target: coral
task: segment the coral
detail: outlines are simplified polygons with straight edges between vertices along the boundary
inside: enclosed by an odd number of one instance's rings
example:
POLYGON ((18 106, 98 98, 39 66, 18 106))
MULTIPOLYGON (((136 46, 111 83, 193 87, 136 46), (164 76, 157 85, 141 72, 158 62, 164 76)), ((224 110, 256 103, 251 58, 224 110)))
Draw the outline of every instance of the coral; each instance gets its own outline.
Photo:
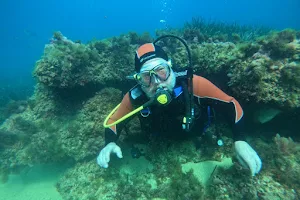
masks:
MULTIPOLYGON (((277 32, 258 40, 254 43, 239 44, 239 49, 243 54, 245 58, 235 60, 234 64, 228 69, 228 76, 230 79, 228 83, 237 98, 238 97, 250 101, 270 103, 282 108, 292 109, 300 106, 299 73, 299 65, 297 59, 295 60, 299 54, 295 40, 295 36, 293 31, 286 30, 281 32, 277 32), (280 55, 274 56, 273 51, 280 52, 281 45, 289 47, 283 47, 294 49, 292 54, 280 55), (268 46, 268 44, 272 42, 280 44, 276 46, 268 46)), ((283 53, 287 53, 284 49, 283 53)))
POLYGON ((264 200, 271 199, 279 198, 290 199, 295 199, 297 196, 293 191, 289 190, 287 191, 284 186, 283 186, 270 177, 266 175, 258 178, 253 179, 245 177, 241 172, 236 172, 232 170, 228 170, 213 178, 211 185, 209 188, 209 192, 213 199, 266 199, 264 200))
POLYGON ((276 134, 275 138, 274 136, 274 141, 276 145, 279 152, 285 155, 289 155, 297 153, 299 151, 300 153, 300 144, 295 143, 290 136, 289 138, 282 137, 278 134, 276 134))
POLYGON ((65 38, 64 37, 60 31, 57 31, 53 33, 53 39, 57 41, 61 41, 65 38))
POLYGON ((27 101, 21 100, 22 101, 17 101, 11 100, 5 107, 4 113, 7 117, 11 115, 16 113, 20 113, 25 111, 27 106, 27 101))
POLYGON ((260 45, 257 44, 252 42, 250 43, 251 42, 247 42, 245 43, 241 43, 238 47, 240 52, 241 51, 243 53, 246 58, 253 56, 256 52, 257 53, 260 48, 260 45))
POLYGON ((187 41, 191 43, 201 43, 207 40, 203 34, 198 29, 186 28, 185 30, 184 28, 183 34, 183 38, 187 41))
POLYGON ((132 57, 134 50, 130 45, 130 41, 127 36, 124 35, 119 37, 113 37, 112 39, 99 42, 92 41, 89 45, 75 43, 62 36, 55 36, 51 43, 45 46, 44 54, 41 59, 37 61, 33 74, 39 82, 46 86, 53 88, 69 88, 82 87, 93 84, 112 86, 118 81, 124 80, 129 71, 133 71, 133 62, 132 57))
POLYGON ((258 43, 262 45, 264 51, 268 51, 270 53, 270 57, 273 59, 280 59, 284 58, 293 57, 297 52, 297 50, 292 46, 288 44, 292 42, 296 39, 296 31, 290 29, 286 29, 286 30, 279 32, 274 32, 271 34, 263 37, 258 40, 258 43))
POLYGON ((27 101, 23 100, 18 101, 12 100, 10 100, 6 105, 1 108, 0 109, 0 123, 11 116, 11 115, 21 113, 25 111, 27 106, 27 101))
POLYGON ((70 87, 74 87, 77 85, 84 85, 90 81, 91 81, 91 74, 87 73, 90 67, 90 73, 94 72, 93 71, 93 63, 100 62, 101 58, 98 53, 95 49, 91 49, 82 44, 75 43, 64 38, 58 40, 54 40, 52 44, 46 45, 45 50, 44 56, 41 60, 37 61, 35 69, 33 73, 39 82, 51 87, 58 87, 63 88, 70 87))
MULTIPOLYGON (((203 199, 204 195, 204 189, 203 187, 198 181, 193 174, 192 170, 185 174, 180 171, 181 172, 176 172, 176 167, 178 166, 174 166, 174 170, 169 173, 174 173, 174 175, 170 176, 171 182, 166 186, 162 187, 162 189, 158 189, 157 197, 169 199, 179 199, 177 200, 184 199, 203 199)), ((154 197, 156 196, 155 194, 154 197)))
POLYGON ((249 170, 243 168, 235 161, 233 166, 228 169, 217 168, 218 173, 214 174, 211 179, 210 184, 207 189, 208 194, 210 195, 212 199, 273 199, 277 198, 292 199, 296 199, 297 195, 294 190, 287 190, 284 184, 278 181, 273 178, 274 174, 271 173, 269 164, 270 158, 265 157, 268 153, 272 152, 271 149, 266 149, 267 144, 265 142, 264 144, 260 143, 260 145, 255 145, 259 148, 258 152, 261 152, 261 157, 264 158, 264 164, 263 169, 268 169, 262 171, 258 176, 250 178, 250 173, 246 172, 249 170))
MULTIPOLYGON (((228 84, 229 88, 229 92, 238 99, 247 102, 253 102, 266 104, 270 103, 276 107, 283 109, 292 109, 300 107, 299 72, 300 44, 297 36, 297 32, 292 30, 286 30, 279 32, 274 32, 257 39, 253 38, 249 41, 239 37, 243 40, 235 39, 236 44, 228 42, 219 42, 220 39, 203 41, 199 45, 199 31, 205 30, 205 22, 200 20, 195 19, 191 24, 187 24, 185 28, 181 33, 177 31, 173 30, 163 33, 174 33, 177 35, 183 35, 186 39, 191 50, 194 69, 194 73, 207 77, 220 85, 228 84), (227 72, 227 77, 223 75, 227 72), (199 29, 197 27, 203 27, 199 29)), ((167 50, 175 67, 183 67, 187 66, 187 58, 185 49, 177 42, 169 40, 164 40, 162 44, 168 46, 167 50)), ((242 35, 236 31, 235 36, 242 35)))
POLYGON ((191 51, 192 53, 192 57, 194 65, 194 70, 196 73, 200 73, 205 75, 208 74, 210 75, 219 73, 229 68, 238 55, 237 56, 237 51, 235 51, 235 45, 232 43, 227 42, 229 43, 205 43, 192 49, 191 51))
MULTIPOLYGON (((119 164, 115 167, 113 165, 107 170, 99 168, 99 167, 94 160, 89 162, 76 165, 76 166, 68 171, 57 184, 58 191, 61 193, 64 199, 97 199, 101 196, 101 199, 149 199, 153 198, 174 199, 201 199, 204 195, 203 187, 193 175, 192 171, 185 174, 181 170, 178 157, 172 157, 164 158, 160 155, 155 162, 153 159, 153 163, 157 163, 156 167, 152 169, 147 169, 147 174, 143 171, 135 170, 132 159, 124 157, 125 161, 118 160, 119 164), (162 158, 168 165, 162 163, 158 165, 162 158), (129 166, 126 162, 132 163, 129 166)), ((175 156, 175 145, 172 149, 167 150, 175 156)), ((188 156, 188 150, 185 154, 185 156, 188 156)), ((123 152, 127 151, 124 146, 123 152)), ((142 163, 137 167, 141 167, 142 163)))
POLYGON ((237 42, 237 39, 239 38, 245 41, 250 41, 255 39, 256 37, 264 35, 270 32, 270 28, 264 27, 242 26, 236 23, 231 23, 233 24, 228 23, 213 21, 206 21, 205 19, 201 18, 197 17, 199 18, 192 18, 191 22, 186 22, 184 25, 183 29, 186 29, 199 30, 204 37, 205 38, 212 38, 216 43, 216 40, 220 41, 224 41, 225 38, 227 42, 228 41, 233 42, 237 42))
POLYGON ((0 130, 0 151, 13 145, 19 140, 20 136, 11 132, 3 130, 0 130))
POLYGON ((232 35, 232 39, 234 43, 238 43, 242 41, 241 36, 237 33, 233 33, 232 35))
POLYGON ((139 35, 135 32, 129 32, 128 34, 130 39, 130 43, 132 44, 143 45, 141 44, 152 42, 153 40, 151 36, 148 32, 142 33, 144 34, 139 35))
POLYGON ((106 116, 113 107, 116 106, 121 99, 121 94, 118 99, 118 94, 122 93, 117 90, 113 89, 106 88, 84 103, 83 108, 71 119, 66 124, 64 128, 60 129, 59 138, 63 152, 76 160, 81 160, 85 158, 90 156, 94 156, 98 153, 99 149, 103 143, 103 135, 104 129, 102 124, 106 116))
MULTIPOLYGON (((35 119, 31 112, 33 112, 28 110, 27 111, 14 116, 9 118, 1 127, 3 133, 6 133, 6 138, 3 142, 5 148, 0 153, 1 161, 0 168, 7 171, 9 173, 15 170, 24 168, 26 166, 31 166, 35 163, 40 163, 58 160, 57 157, 61 158, 60 156, 62 152, 57 144, 58 143, 57 139, 54 134, 58 128, 56 128, 51 132, 45 132, 51 129, 44 129, 43 130, 44 126, 40 126, 40 122, 47 123, 47 127, 54 123, 54 121, 45 121, 45 119, 35 119)), ((57 121, 55 127, 59 127, 57 121)))
MULTIPOLYGON (((299 198, 299 193, 300 183, 298 178, 300 174, 300 161, 299 157, 300 151, 300 147, 299 143, 295 142, 290 138, 282 137, 277 133, 272 142, 267 141, 267 143, 257 138, 254 143, 255 143, 258 150, 263 161, 263 167, 262 176, 259 178, 265 180, 268 178, 270 180, 267 182, 277 182, 275 186, 277 188, 276 191, 279 192, 279 188, 289 188, 284 190, 287 191, 285 199, 295 199, 299 198), (294 197, 291 196, 293 193, 294 197)), ((276 194, 281 196, 284 194, 276 194)))
POLYGON ((37 128, 35 124, 32 122, 20 116, 19 116, 12 118, 12 123, 14 127, 14 128, 16 131, 20 131, 25 133, 29 135, 32 135, 36 133, 37 132, 37 128))
MULTIPOLYGON (((103 180, 102 176, 106 173, 98 167, 95 162, 91 162, 87 163, 82 163, 78 164, 71 169, 67 171, 61 179, 56 186, 58 190, 64 199, 80 199, 84 200, 91 199, 96 199, 97 194, 99 194, 98 190, 100 191, 103 189, 99 186, 105 186, 104 178, 103 180)), ((103 200, 106 197, 103 195, 103 200)), ((110 178, 114 178, 113 176, 110 178)))
POLYGON ((93 40, 95 41, 91 41, 89 44, 89 45, 91 48, 95 48, 98 52, 98 54, 100 54, 107 53, 109 50, 109 48, 111 44, 109 40, 93 40))
MULTIPOLYGON (((147 158, 154 168, 147 169, 147 173, 140 171, 134 170, 133 161, 125 157, 121 160, 117 160, 117 166, 111 165, 109 169, 102 169, 96 164, 94 160, 78 164, 64 175, 57 185, 58 190, 62 195, 64 199, 97 199, 101 196, 101 199, 269 199, 276 198, 295 199, 297 195, 294 190, 286 190, 284 179, 278 180, 273 178, 277 175, 268 170, 262 171, 262 174, 252 178, 246 169, 241 168, 236 162, 231 168, 217 168, 216 172, 212 173, 208 186, 205 188, 200 184, 191 171, 187 173, 183 173, 180 164, 194 159, 194 163, 198 159, 206 159, 196 152, 192 144, 188 142, 178 143, 172 143, 161 141, 150 141, 148 148, 149 148, 147 158)), ((265 143, 258 146, 261 150, 265 149, 265 143)), ((122 144, 122 151, 128 151, 122 144)), ((293 174, 296 178, 297 172, 295 168, 293 174)), ((266 161, 266 169, 270 164, 266 161)), ((269 149, 267 153, 273 153, 269 149)), ((263 158, 266 155, 262 154, 263 158)))
POLYGON ((292 63, 289 63, 281 70, 282 74, 281 72, 282 79, 287 81, 290 84, 294 84, 298 87, 300 87, 300 63, 294 62, 290 62, 292 63))
POLYGON ((22 113, 17 114, 5 121, 0 132, 0 149, 1 147, 0 156, 1 160, 0 169, 10 171, 37 163, 44 163, 57 161, 61 161, 65 159, 82 160, 90 156, 96 156, 103 141, 103 130, 102 122, 111 109, 121 100, 121 95, 117 99, 116 94, 121 94, 121 92, 113 89, 104 89, 98 93, 83 104, 81 109, 70 115, 65 114, 61 116, 54 112, 50 115, 40 115, 41 110, 37 109, 42 102, 39 101, 31 105, 33 109, 29 109, 22 113), (109 103, 105 102, 109 99, 109 103))
POLYGON ((49 117, 53 117, 57 115, 63 110, 59 103, 60 98, 56 95, 54 91, 50 89, 46 86, 38 83, 35 88, 35 91, 33 95, 28 101, 28 105, 29 109, 33 112, 33 115, 37 118, 41 118, 41 117, 45 118, 49 117))

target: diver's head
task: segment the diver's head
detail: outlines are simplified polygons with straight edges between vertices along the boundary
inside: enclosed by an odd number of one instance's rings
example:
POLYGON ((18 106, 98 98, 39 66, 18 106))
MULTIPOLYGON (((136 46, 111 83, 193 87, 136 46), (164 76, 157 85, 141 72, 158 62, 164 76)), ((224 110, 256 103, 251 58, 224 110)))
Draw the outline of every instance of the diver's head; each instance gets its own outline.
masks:
POLYGON ((176 77, 171 67, 171 63, 168 61, 168 57, 161 47, 157 46, 152 43, 146 43, 138 48, 136 52, 135 59, 135 69, 137 73, 137 78, 136 78, 142 89, 150 99, 154 96, 158 88, 161 88, 168 91, 172 93, 174 87, 176 82, 176 77))

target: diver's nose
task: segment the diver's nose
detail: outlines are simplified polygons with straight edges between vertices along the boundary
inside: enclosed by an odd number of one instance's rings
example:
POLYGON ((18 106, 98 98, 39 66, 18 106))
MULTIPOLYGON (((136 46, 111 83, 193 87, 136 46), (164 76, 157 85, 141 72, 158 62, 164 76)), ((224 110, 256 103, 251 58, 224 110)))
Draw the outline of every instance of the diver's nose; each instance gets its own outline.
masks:
POLYGON ((154 77, 154 83, 156 84, 160 84, 161 82, 155 75, 154 77))

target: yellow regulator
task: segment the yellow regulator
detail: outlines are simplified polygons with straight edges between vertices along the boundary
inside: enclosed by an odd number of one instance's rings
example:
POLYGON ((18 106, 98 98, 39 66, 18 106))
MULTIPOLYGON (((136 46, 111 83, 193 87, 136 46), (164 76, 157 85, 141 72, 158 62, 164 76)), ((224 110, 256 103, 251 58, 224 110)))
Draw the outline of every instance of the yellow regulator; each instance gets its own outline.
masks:
POLYGON ((171 102, 172 98, 170 93, 166 90, 162 88, 159 88, 156 93, 155 97, 156 101, 159 105, 167 105, 171 102))

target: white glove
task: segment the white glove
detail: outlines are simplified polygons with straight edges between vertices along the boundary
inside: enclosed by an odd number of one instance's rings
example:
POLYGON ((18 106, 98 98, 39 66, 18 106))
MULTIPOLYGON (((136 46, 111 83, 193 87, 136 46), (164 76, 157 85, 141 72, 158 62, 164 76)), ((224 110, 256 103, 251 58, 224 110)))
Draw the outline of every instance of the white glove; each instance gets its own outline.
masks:
POLYGON ((260 169, 261 171, 262 164, 261 160, 257 153, 256 152, 247 142, 243 141, 237 141, 234 143, 236 154, 237 154, 237 158, 242 166, 246 168, 250 168, 250 169, 252 176, 254 176, 259 173, 260 169))
POLYGON ((108 144, 100 151, 100 152, 97 158, 97 164, 104 168, 108 168, 108 163, 110 160, 110 155, 112 152, 116 154, 118 158, 122 158, 122 152, 120 148, 116 143, 112 142, 108 144))

